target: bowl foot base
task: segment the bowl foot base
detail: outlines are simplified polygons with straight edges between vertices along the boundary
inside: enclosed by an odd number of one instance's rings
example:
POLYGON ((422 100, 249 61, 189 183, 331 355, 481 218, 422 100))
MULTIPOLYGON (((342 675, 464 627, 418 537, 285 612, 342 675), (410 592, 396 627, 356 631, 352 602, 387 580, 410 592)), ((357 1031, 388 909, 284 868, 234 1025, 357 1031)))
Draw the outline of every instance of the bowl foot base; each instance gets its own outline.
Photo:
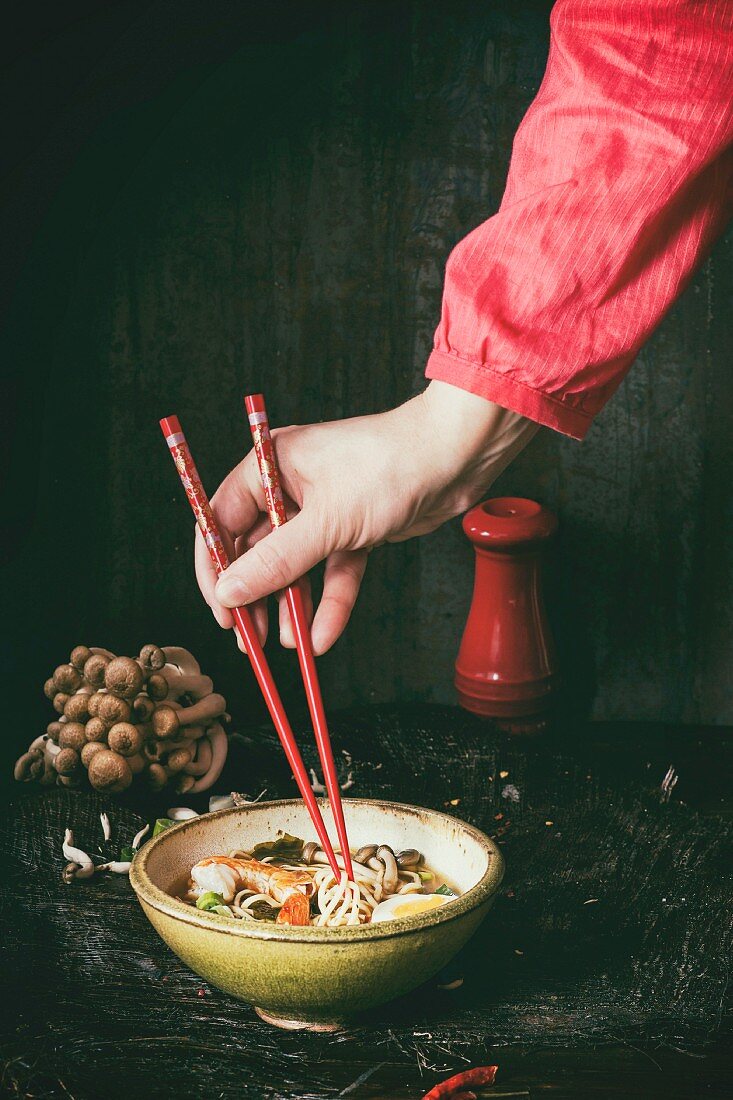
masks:
POLYGON ((318 1032, 335 1032, 343 1029, 344 1025, 338 1022, 322 1022, 291 1019, 275 1015, 254 1005, 254 1011, 264 1022, 286 1030, 308 1030, 318 1032))

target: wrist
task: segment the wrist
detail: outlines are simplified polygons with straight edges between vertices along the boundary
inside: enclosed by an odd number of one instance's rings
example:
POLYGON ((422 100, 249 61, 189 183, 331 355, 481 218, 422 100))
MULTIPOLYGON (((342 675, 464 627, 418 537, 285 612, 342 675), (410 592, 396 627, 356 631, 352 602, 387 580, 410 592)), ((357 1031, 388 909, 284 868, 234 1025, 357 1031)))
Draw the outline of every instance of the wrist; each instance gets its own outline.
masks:
POLYGON ((473 505, 538 431, 539 425, 518 413, 453 385, 433 379, 421 395, 429 432, 433 433, 434 449, 442 455, 447 485, 451 481, 454 487, 455 515, 473 505))

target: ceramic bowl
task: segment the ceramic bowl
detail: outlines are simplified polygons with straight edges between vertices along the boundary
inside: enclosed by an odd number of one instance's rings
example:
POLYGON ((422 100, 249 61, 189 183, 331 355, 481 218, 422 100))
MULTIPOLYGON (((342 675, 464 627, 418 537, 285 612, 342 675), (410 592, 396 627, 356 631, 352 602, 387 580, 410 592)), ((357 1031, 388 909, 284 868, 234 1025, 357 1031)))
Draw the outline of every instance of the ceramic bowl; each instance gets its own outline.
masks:
MULTIPOLYGON (((387 843, 396 851, 409 847, 421 850, 428 865, 444 876, 461 894, 453 902, 419 916, 363 926, 336 929, 304 928, 240 921, 197 910, 170 895, 185 882, 192 865, 204 857, 237 849, 249 850, 258 842, 274 838, 280 829, 309 840, 315 834, 304 804, 298 800, 268 802, 209 814, 174 825, 143 846, 131 865, 130 880, 147 917, 172 951, 204 980, 237 998, 252 1003, 263 1018, 284 1027, 336 1028, 353 1015, 399 997, 435 975, 462 947, 484 919, 494 899, 503 875, 503 860, 497 845, 478 830, 455 818, 431 810, 392 802, 346 799, 343 804, 352 849, 372 842, 387 843)), ((326 801, 320 807, 331 836, 336 834, 326 801)))

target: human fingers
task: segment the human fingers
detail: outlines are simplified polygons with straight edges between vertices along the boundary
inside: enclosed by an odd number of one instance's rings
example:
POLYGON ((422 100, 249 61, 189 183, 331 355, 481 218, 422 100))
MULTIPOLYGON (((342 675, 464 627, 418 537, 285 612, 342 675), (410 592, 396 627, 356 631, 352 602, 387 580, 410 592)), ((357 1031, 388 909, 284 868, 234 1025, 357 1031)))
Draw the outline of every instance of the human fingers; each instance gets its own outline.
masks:
POLYGON ((248 604, 286 587, 302 576, 334 549, 332 542, 333 535, 326 524, 315 517, 306 509, 298 513, 292 520, 268 534, 230 566, 220 578, 215 589, 215 598, 227 608, 248 604))
MULTIPOLYGON (((285 592, 278 595, 280 643, 284 648, 294 649, 296 645, 288 603, 285 592)), ((306 621, 310 627, 313 617, 313 608, 311 584, 307 576, 300 579, 299 584, 301 590, 303 603, 306 615, 306 621)))
POLYGON ((217 579, 217 574, 200 530, 197 524, 195 534, 194 553, 196 578, 202 594, 206 602, 211 609, 218 624, 225 629, 233 628, 234 621, 230 610, 222 606, 215 596, 215 590, 217 579))
POLYGON ((236 538, 249 532, 265 509, 264 495, 254 452, 250 453, 226 476, 211 499, 211 506, 222 534, 228 536, 233 543, 236 538))
POLYGON ((367 564, 368 550, 336 551, 328 557, 325 568, 323 593, 313 622, 311 634, 313 647, 316 656, 325 653, 334 643, 342 633, 349 619, 357 597, 367 564))

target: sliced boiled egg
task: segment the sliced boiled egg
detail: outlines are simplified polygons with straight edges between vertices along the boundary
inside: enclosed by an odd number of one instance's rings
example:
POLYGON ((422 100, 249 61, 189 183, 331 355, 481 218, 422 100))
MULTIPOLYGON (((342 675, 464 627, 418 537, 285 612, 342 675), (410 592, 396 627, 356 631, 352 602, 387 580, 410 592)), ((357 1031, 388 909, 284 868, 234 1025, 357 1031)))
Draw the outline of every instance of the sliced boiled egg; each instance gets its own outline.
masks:
POLYGON ((435 909, 454 899, 450 896, 435 894, 398 894, 390 897, 378 904, 373 911, 371 921, 373 923, 415 916, 435 909))

